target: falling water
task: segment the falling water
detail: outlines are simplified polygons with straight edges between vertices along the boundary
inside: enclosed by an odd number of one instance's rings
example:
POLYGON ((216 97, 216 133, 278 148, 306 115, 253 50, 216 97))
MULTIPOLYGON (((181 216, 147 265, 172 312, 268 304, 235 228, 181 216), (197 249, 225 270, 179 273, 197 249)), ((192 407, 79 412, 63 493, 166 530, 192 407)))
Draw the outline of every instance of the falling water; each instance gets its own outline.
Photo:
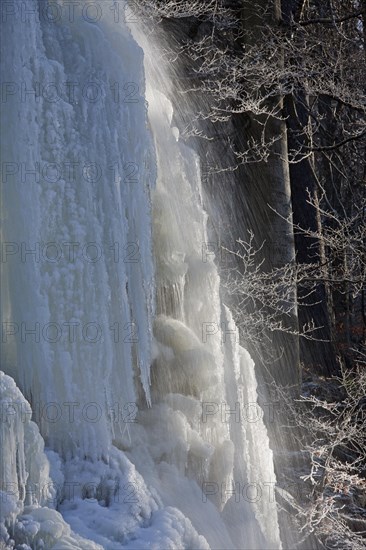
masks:
POLYGON ((52 21, 43 13, 44 2, 27 0, 28 15, 23 17, 16 2, 11 2, 2 27, 6 52, 2 69, 5 97, 2 167, 2 308, 2 371, 0 382, 2 408, 0 468, 2 496, 0 533, 8 548, 24 543, 33 548, 92 549, 281 548, 273 488, 275 483, 271 450, 257 399, 254 365, 247 351, 241 347, 233 318, 220 297, 220 280, 213 256, 202 254, 208 239, 198 155, 184 144, 172 122, 173 108, 168 96, 175 91, 159 66, 158 50, 150 46, 136 26, 132 31, 109 10, 97 23, 82 15, 52 21), (254 421, 242 415, 248 404, 256 409, 254 421))

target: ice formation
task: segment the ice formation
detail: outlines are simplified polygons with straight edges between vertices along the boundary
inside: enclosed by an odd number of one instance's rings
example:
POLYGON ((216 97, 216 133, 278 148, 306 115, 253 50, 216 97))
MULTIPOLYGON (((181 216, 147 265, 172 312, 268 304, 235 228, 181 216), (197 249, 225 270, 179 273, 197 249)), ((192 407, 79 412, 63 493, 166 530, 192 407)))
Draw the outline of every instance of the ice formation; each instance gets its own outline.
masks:
POLYGON ((0 381, 1 415, 1 537, 7 549, 181 549, 280 548, 276 506, 270 490, 275 481, 271 452, 262 418, 250 423, 228 411, 257 401, 254 365, 247 352, 240 346, 232 316, 220 299, 220 278, 212 256, 203 260, 201 247, 207 240, 207 216, 203 208, 199 160, 194 152, 183 144, 172 121, 173 109, 168 97, 171 87, 154 69, 154 58, 140 34, 114 19, 114 10, 104 10, 97 22, 94 11, 79 13, 77 5, 70 19, 70 2, 57 1, 62 17, 52 18, 43 1, 8 2, 1 29, 5 51, 2 66, 3 96, 2 263, 2 371, 0 381), (247 497, 250 484, 262 490, 260 499, 247 497))

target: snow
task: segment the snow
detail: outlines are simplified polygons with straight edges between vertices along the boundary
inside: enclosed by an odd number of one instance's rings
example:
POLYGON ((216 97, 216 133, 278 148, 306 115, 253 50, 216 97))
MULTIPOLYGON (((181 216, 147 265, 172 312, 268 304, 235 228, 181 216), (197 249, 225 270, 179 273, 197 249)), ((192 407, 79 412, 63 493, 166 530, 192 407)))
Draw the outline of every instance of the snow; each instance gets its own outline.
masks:
POLYGON ((12 549, 14 538, 23 550, 37 544, 46 548, 61 548, 65 550, 82 548, 86 550, 100 550, 101 547, 91 543, 71 531, 70 527, 64 520, 59 512, 49 507, 55 496, 55 487, 50 475, 49 461, 44 451, 44 442, 35 423, 30 420, 30 406, 14 383, 13 379, 0 371, 0 408, 2 414, 0 428, 0 476, 1 482, 0 533, 7 548, 12 549))

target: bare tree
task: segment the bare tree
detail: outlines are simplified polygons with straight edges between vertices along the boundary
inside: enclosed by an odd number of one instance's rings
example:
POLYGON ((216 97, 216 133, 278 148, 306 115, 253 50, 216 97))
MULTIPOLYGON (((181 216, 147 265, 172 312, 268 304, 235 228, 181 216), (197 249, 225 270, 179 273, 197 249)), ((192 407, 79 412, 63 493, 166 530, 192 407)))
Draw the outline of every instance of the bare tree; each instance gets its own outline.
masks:
POLYGON ((366 482, 365 476, 366 448, 366 386, 365 355, 359 354, 354 372, 341 368, 341 376, 325 380, 314 377, 305 385, 300 399, 293 399, 285 389, 276 386, 276 392, 282 403, 282 417, 286 423, 286 427, 299 441, 299 447, 303 456, 297 482, 288 485, 298 503, 293 506, 297 510, 296 520, 302 533, 315 533, 326 549, 342 548, 351 549, 360 549, 365 547, 366 535, 366 521, 364 517, 366 482))

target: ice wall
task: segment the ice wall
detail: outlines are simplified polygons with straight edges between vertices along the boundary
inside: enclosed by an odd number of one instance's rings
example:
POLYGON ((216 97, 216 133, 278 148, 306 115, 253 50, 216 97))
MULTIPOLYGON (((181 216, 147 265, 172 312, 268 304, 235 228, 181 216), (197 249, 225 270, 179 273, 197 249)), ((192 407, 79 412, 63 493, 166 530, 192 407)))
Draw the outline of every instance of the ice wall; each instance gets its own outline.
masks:
POLYGON ((40 430, 47 443, 65 456, 79 453, 95 459, 107 454, 115 431, 119 431, 118 421, 110 422, 108 411, 136 402, 136 380, 142 385, 148 402, 152 314, 154 310, 154 281, 151 236, 150 188, 155 182, 153 145, 146 124, 142 52, 125 27, 103 19, 99 25, 90 23, 76 11, 73 23, 65 10, 60 21, 50 22, 44 15, 44 1, 26 0, 28 15, 24 21, 15 1, 15 13, 3 23, 4 62, 2 66, 2 81, 8 84, 3 110, 3 240, 6 245, 3 267, 4 327, 3 356, 7 372, 12 375, 35 408, 53 402, 57 404, 48 416, 57 418, 57 423, 45 421, 46 412, 39 414, 40 430), (70 424, 70 411, 75 407, 63 403, 75 403, 76 419, 70 424), (96 418, 102 413, 98 422, 85 421, 85 417, 96 418))

